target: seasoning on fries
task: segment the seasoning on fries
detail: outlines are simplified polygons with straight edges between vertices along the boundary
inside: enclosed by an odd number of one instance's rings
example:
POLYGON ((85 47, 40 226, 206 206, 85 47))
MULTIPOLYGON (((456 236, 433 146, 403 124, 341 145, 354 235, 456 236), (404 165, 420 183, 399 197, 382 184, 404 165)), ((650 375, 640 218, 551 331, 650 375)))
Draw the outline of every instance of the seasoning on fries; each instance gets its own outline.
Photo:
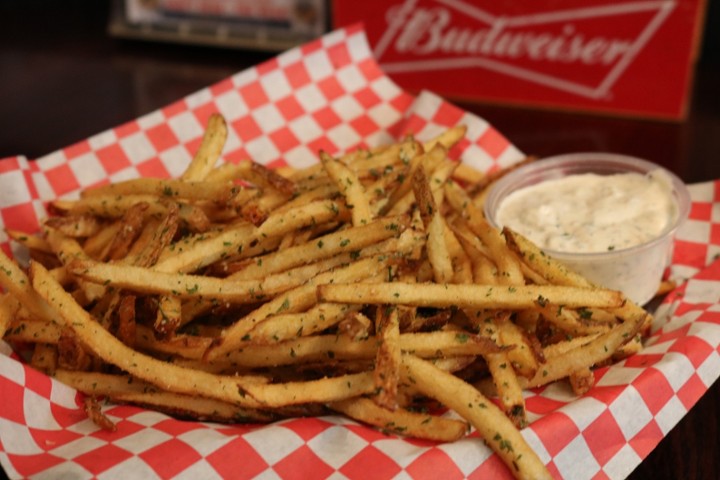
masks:
POLYGON ((487 186, 503 172, 486 176, 447 158, 447 151, 464 136, 465 127, 456 127, 422 144, 409 137, 393 145, 332 156, 320 151, 318 164, 303 170, 272 171, 251 161, 218 165, 228 130, 221 116, 212 115, 197 154, 180 178, 129 180, 84 191, 78 200, 56 200, 40 235, 12 230, 10 237, 28 249, 32 262, 26 270, 0 252, 0 337, 34 346, 30 364, 87 394, 86 412, 100 427, 111 431, 116 427, 102 412, 97 398, 146 406, 185 418, 231 422, 268 422, 288 416, 338 412, 387 432, 438 441, 455 441, 473 427, 518 478, 550 478, 548 471, 517 430, 528 424, 522 390, 566 379, 579 396, 593 387, 593 368, 638 350, 650 315, 617 292, 596 287, 548 257, 527 240, 510 230, 496 231, 484 219, 480 205, 487 186), (436 401, 459 414, 462 420, 424 411, 436 401))

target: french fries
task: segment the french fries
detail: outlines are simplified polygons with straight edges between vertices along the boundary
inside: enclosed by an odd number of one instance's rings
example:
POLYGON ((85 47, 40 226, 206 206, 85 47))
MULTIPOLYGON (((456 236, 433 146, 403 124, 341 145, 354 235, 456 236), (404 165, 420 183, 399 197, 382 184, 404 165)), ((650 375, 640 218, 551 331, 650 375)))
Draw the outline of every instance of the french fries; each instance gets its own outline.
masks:
POLYGON ((550 478, 547 470, 516 429, 528 425, 522 389, 567 379, 579 396, 593 387, 593 368, 643 347, 640 338, 649 321, 646 313, 618 292, 595 287, 509 229, 499 233, 488 224, 477 201, 486 186, 503 173, 486 176, 449 160, 446 153, 463 137, 465 127, 456 127, 423 144, 409 137, 394 145, 332 156, 320 151, 318 165, 281 174, 249 161, 218 165, 228 129, 220 115, 212 115, 198 151, 185 172, 177 179, 136 179, 86 190, 78 200, 57 200, 40 236, 14 231, 9 236, 32 252, 27 271, 0 251, 0 283, 6 292, 0 299, 0 338, 34 346, 30 363, 85 393, 87 414, 104 429, 116 427, 102 412, 96 397, 146 406, 186 418, 231 422, 268 422, 291 415, 315 415, 335 411, 391 433, 438 441, 455 441, 472 425, 517 478, 550 478), (463 417, 462 421, 434 414, 416 413, 436 401, 463 417), (497 403, 481 394, 476 385, 497 393, 497 403))

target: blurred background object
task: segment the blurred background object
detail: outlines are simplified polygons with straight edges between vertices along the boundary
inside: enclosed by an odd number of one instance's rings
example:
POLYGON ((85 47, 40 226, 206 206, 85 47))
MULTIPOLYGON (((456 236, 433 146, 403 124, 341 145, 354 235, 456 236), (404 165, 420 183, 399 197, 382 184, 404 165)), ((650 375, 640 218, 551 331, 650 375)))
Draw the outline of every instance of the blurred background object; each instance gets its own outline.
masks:
POLYGON ((108 32, 119 37, 199 44, 224 47, 256 49, 274 51, 284 50, 323 34, 329 26, 328 8, 324 0, 114 0, 108 32))
MULTIPOLYGON (((251 66, 272 58, 277 53, 253 49, 212 48, 200 45, 142 41, 115 37, 107 34, 113 8, 109 1, 75 0, 52 2, 41 0, 6 0, 0 4, 0 116, 4 124, 0 132, 0 157, 18 154, 36 158, 154 110, 251 66)), ((720 95, 716 94, 720 79, 719 2, 709 2, 707 8, 702 46, 694 72, 686 119, 679 122, 662 122, 549 109, 520 103, 511 106, 490 102, 455 102, 490 121, 524 152, 544 156, 576 151, 605 151, 623 153, 649 159, 671 168, 686 181, 695 182, 715 178, 713 164, 720 151, 720 95)), ((448 77, 447 81, 451 86, 457 77, 448 77)))
POLYGON ((448 98, 611 114, 678 120, 686 117, 692 79, 705 17, 705 0, 669 0, 653 1, 621 0, 517 0, 513 2, 496 2, 489 0, 369 0, 365 2, 334 1, 333 18, 335 27, 362 20, 376 57, 385 72, 407 90, 429 89, 448 98))

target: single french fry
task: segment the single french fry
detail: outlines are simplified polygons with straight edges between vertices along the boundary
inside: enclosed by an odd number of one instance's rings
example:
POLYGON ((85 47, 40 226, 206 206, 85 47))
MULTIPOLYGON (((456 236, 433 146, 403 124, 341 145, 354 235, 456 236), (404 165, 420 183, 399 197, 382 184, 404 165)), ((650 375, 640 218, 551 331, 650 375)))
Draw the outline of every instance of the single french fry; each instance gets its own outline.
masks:
POLYGON ((371 208, 363 186, 356 174, 348 167, 321 150, 320 157, 323 166, 336 185, 338 189, 345 197, 347 206, 351 211, 353 225, 357 227, 368 223, 372 221, 373 216, 371 208))
POLYGON ((413 190, 419 211, 428 236, 426 246, 428 258, 433 268, 435 282, 442 284, 451 282, 454 273, 447 245, 445 241, 445 222, 434 199, 430 185, 423 169, 419 168, 415 173, 413 179, 413 190))
POLYGON ((486 174, 465 163, 460 163, 457 167, 453 173, 452 178, 463 183, 467 185, 473 185, 483 181, 486 176, 486 174))
POLYGON ((102 228, 102 224, 97 218, 90 215, 71 215, 66 217, 53 217, 49 218, 45 221, 45 225, 55 229, 70 237, 87 237, 96 233, 102 228))
POLYGON ((453 271, 452 283, 461 284, 468 284, 474 282, 473 269, 472 263, 469 256, 468 256, 454 232, 445 221, 444 224, 444 238, 445 242, 451 262, 453 271))
POLYGON ((368 372, 345 375, 302 382, 290 382, 278 384, 249 384, 245 386, 246 392, 263 407, 275 408, 290 405, 320 402, 331 402, 359 396, 372 392, 375 388, 372 373, 368 372))
POLYGON ((252 161, 250 164, 249 177, 247 178, 250 182, 264 187, 271 188, 280 193, 287 196, 291 196, 297 193, 297 187, 294 182, 276 172, 276 171, 265 166, 252 161))
POLYGON ((54 312, 48 308, 46 304, 32 287, 30 280, 23 270, 0 249, 0 285, 26 309, 35 317, 46 322, 52 322, 54 317, 54 312))
POLYGON ((348 303, 394 304, 444 308, 452 306, 474 309, 510 309, 515 310, 534 307, 540 298, 555 304, 562 304, 569 308, 590 307, 610 308, 622 306, 624 299, 623 295, 617 291, 602 289, 592 289, 546 285, 499 286, 495 285, 443 285, 428 283, 416 284, 394 282, 356 285, 339 284, 323 285, 318 286, 318 296, 322 301, 348 303))
POLYGON ((418 413, 399 408, 392 412, 377 405, 370 399, 359 397, 331 403, 330 408, 340 412, 356 420, 376 427, 382 430, 410 437, 442 442, 450 442, 455 441, 463 437, 467 431, 468 425, 463 421, 431 415, 424 413, 418 413))
POLYGON ((138 195, 113 196, 101 195, 73 200, 56 200, 51 202, 51 207, 58 211, 73 215, 80 215, 84 214, 93 215, 102 218, 114 219, 121 218, 130 209, 137 204, 142 203, 148 204, 146 215, 160 215, 165 213, 166 209, 165 205, 157 201, 157 197, 153 195, 138 195))
POLYGON ((109 432, 117 432, 117 426, 102 410, 99 402, 95 396, 88 396, 83 399, 83 404, 86 415, 93 423, 102 429, 109 432))
POLYGON ((113 401, 123 403, 131 403, 148 407, 182 418, 189 418, 199 421, 208 421, 230 423, 267 423, 277 419, 278 417, 269 412, 254 408, 243 407, 229 402, 193 395, 182 394, 164 391, 158 391, 140 392, 133 391, 127 392, 112 393, 110 397, 113 401))
POLYGON ((579 396, 583 395, 589 391, 593 387, 595 380, 594 374, 588 365, 570 373, 568 378, 574 393, 579 396))
POLYGON ((67 267, 74 275, 104 287, 110 286, 142 293, 151 293, 182 298, 195 298, 200 297, 236 303, 252 303, 298 286, 306 278, 279 274, 261 279, 240 281, 199 275, 166 273, 136 266, 97 262, 90 260, 75 259, 67 267))
POLYGON ((509 357, 505 352, 494 354, 488 354, 485 357, 493 382, 495 385, 501 406, 506 415, 510 418, 514 425, 519 428, 524 428, 528 423, 526 415, 525 403, 520 384, 509 357))
POLYGON ((376 394, 372 398, 376 404, 392 412, 398 408, 398 384, 400 376, 401 350, 399 339, 400 333, 398 309, 394 307, 378 308, 376 315, 376 337, 379 343, 375 359, 375 367, 373 371, 373 376, 376 394))
POLYGON ((558 356, 582 345, 589 343, 600 335, 600 333, 596 333, 583 336, 574 337, 550 344, 543 347, 543 356, 546 360, 558 356))
POLYGON ((158 387, 128 375, 119 375, 95 372, 74 371, 59 369, 54 372, 54 377, 61 382, 87 395, 100 396, 106 396, 121 392, 148 392, 157 391, 158 387))
POLYGON ((318 304, 306 312, 279 314, 271 316, 257 324, 248 334, 254 344, 275 343, 301 336, 305 336, 320 332, 336 324, 347 315, 358 310, 357 306, 338 304, 318 304))
POLYGON ((0 295, 0 339, 3 338, 10 327, 15 316, 20 307, 20 303, 12 296, 8 293, 0 295))
POLYGON ((24 232, 12 229, 7 229, 6 232, 9 238, 19 243, 30 250, 35 250, 47 253, 53 253, 50 247, 44 239, 38 236, 28 234, 24 232))
POLYGON ((209 118, 203 138, 197 152, 186 169, 181 176, 182 180, 186 181, 203 180, 214 167, 221 154, 227 138, 227 126, 223 117, 218 114, 212 114, 209 118))
POLYGON ((593 286, 590 282, 583 277, 571 271, 563 264, 547 255, 539 248, 527 239, 518 233, 506 227, 505 226, 502 233, 506 240, 508 247, 512 250, 533 270, 537 272, 545 279, 554 284, 561 285, 576 286, 588 288, 593 286))
POLYGON ((138 178, 109 184, 83 191, 82 198, 101 196, 109 197, 131 195, 154 195, 157 201, 162 199, 176 201, 181 200, 193 202, 207 201, 222 204, 229 202, 243 188, 230 181, 188 181, 177 179, 143 178, 138 178))
MULTIPOLYGON (((61 335, 61 329, 57 324, 52 321, 36 320, 31 320, 19 318, 14 318, 7 329, 4 338, 10 341, 16 341, 28 343, 36 343, 57 344, 61 335)), ((47 307, 42 299, 38 299, 43 307, 47 307)))
POLYGON ((85 239, 82 245, 85 252, 89 257, 98 260, 105 260, 109 254, 109 250, 114 238, 118 235, 123 227, 122 221, 116 221, 96 233, 96 234, 85 239))
POLYGON ((447 129, 437 136, 429 140, 423 144, 424 151, 431 151, 438 143, 448 150, 460 141, 465 135, 467 131, 467 127, 464 125, 460 125, 447 129))
MULTIPOLYGON (((577 311, 563 307, 558 305, 541 302, 537 309, 544 319, 563 331, 573 335, 586 335, 594 333, 601 333, 609 329, 609 325, 605 323, 590 323, 581 321, 577 311)), ((580 310, 584 312, 589 310, 580 310)))
POLYGON ((434 366, 430 363, 415 356, 407 354, 403 356, 403 371, 404 379, 425 394, 437 400, 455 411, 473 425, 490 448, 498 454, 516 478, 523 479, 551 479, 552 477, 537 455, 527 443, 512 423, 499 408, 468 383, 434 366))

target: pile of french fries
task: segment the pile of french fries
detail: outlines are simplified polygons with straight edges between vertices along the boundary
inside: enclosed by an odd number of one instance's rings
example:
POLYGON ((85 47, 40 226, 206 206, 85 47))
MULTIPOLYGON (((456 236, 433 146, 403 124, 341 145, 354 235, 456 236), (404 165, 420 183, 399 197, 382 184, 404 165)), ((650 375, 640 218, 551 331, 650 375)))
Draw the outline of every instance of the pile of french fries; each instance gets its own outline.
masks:
POLYGON ((567 378, 578 395, 593 386, 592 368, 636 352, 650 316, 618 292, 598 288, 563 267, 515 232, 492 229, 481 212, 485 191, 501 173, 486 176, 448 158, 446 152, 464 136, 464 127, 453 128, 424 144, 410 137, 388 147, 355 150, 338 158, 319 152, 319 163, 303 170, 270 170, 251 161, 217 165, 228 131, 222 116, 212 115, 199 150, 182 176, 176 179, 143 178, 94 187, 75 200, 55 200, 40 236, 10 230, 9 237, 27 247, 31 259, 28 269, 0 255, 0 336, 27 352, 30 364, 85 393, 86 412, 99 426, 113 430, 116 424, 100 410, 98 399, 142 405, 185 418, 229 422, 268 422, 288 416, 309 416, 338 412, 391 433, 446 442, 461 438, 474 428, 518 478, 550 478, 548 471, 518 431, 527 424, 523 390, 567 378))

